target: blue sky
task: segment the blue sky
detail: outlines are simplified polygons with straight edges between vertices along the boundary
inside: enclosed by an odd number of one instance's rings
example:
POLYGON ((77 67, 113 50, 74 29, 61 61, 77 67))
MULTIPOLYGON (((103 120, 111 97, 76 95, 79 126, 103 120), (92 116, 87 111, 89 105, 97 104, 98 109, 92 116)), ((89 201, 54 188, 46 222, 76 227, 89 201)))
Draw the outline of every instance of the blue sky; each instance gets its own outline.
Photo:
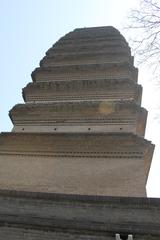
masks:
MULTIPOLYGON (((131 7, 135 6, 137 1, 135 0, 77 0, 32 0, 0 0, 0 27, 1 31, 0 48, 1 56, 0 60, 1 72, 0 117, 0 131, 10 131, 12 127, 11 121, 8 116, 8 112, 14 105, 23 101, 21 93, 21 89, 31 80, 30 74, 39 64, 39 62, 45 54, 45 53, 60 37, 76 28, 98 26, 111 25, 119 29, 128 39, 129 37, 127 32, 123 31, 123 27, 127 21, 127 13, 131 7)), ((139 78, 144 87, 143 104, 150 112, 147 131, 146 138, 152 141, 158 145, 160 141, 156 129, 160 128, 160 123, 156 122, 153 122, 153 110, 153 106, 150 99, 152 98, 153 104, 160 99, 154 98, 155 93, 154 86, 145 80, 150 77, 146 69, 141 69, 139 78)), ((148 192, 150 196, 160 196, 160 189, 157 184, 160 179, 159 175, 160 164, 157 157, 160 155, 160 146, 158 146, 154 158, 155 159, 150 176, 148 186, 148 192)))

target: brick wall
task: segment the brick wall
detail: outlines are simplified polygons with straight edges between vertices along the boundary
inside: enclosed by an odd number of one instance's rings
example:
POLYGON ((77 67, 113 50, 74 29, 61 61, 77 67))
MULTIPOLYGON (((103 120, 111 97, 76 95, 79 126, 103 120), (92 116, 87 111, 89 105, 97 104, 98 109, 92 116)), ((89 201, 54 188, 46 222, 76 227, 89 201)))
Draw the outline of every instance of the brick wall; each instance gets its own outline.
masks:
POLYGON ((90 196, 67 195, 57 194, 33 193, 9 191, 0 191, 0 239, 15 240, 44 240, 55 239, 60 240, 64 239, 93 240, 111 240, 115 239, 115 233, 126 234, 124 235, 133 234, 135 240, 160 240, 160 200, 158 199, 110 197, 90 196))

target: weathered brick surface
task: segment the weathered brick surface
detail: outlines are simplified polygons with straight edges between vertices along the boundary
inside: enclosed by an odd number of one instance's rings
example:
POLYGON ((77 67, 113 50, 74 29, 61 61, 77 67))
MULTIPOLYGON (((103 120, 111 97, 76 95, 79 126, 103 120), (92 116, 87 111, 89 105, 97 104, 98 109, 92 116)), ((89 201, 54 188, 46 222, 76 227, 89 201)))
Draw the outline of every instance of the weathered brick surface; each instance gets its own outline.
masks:
MULTIPOLYGON (((12 227, 0 227, 0 240, 47 240, 94 240, 115 240, 115 236, 113 233, 111 236, 105 235, 107 234, 101 235, 97 235, 95 232, 93 235, 89 234, 85 233, 87 234, 69 232, 69 233, 64 232, 48 231, 38 230, 34 230, 27 228, 27 229, 12 227)), ((133 240, 159 240, 159 236, 153 235, 137 235, 136 233, 136 236, 134 236, 133 240)))
POLYGON ((122 132, 131 132, 136 134, 140 136, 144 136, 146 120, 147 116, 147 111, 131 101, 125 102, 119 101, 115 102, 95 101, 83 101, 81 102, 69 102, 42 103, 19 104, 14 107, 10 112, 10 116, 14 125, 13 131, 20 132, 56 132, 54 131, 63 132, 86 132, 89 127, 90 132, 122 132))
POLYGON ((100 240, 106 239, 110 240, 115 239, 115 233, 126 234, 133 234, 134 239, 154 240, 158 240, 160 236, 160 199, 132 198, 105 197, 95 196, 86 196, 38 193, 1 191, 0 196, 0 239, 20 239, 24 240, 37 239, 72 239, 87 240, 91 239, 100 240))
POLYGON ((154 146, 145 140, 132 134, 96 134, 91 133, 87 134, 67 134, 29 133, 5 133, 0 136, 0 188, 34 191, 71 193, 80 194, 94 194, 120 196, 145 196, 145 186, 153 150, 154 146))
POLYGON ((50 102, 59 101, 80 100, 87 101, 95 99, 95 100, 119 101, 121 100, 123 95, 123 100, 128 101, 132 101, 139 105, 140 105, 141 101, 142 87, 127 79, 120 79, 119 81, 115 79, 111 80, 107 80, 103 79, 98 81, 97 80, 89 81, 61 81, 49 82, 33 83, 29 83, 23 90, 23 97, 26 102, 50 102))
POLYGON ((140 107, 141 95, 141 89, 137 84, 138 69, 134 67, 130 49, 124 37, 113 27, 96 28, 78 29, 62 37, 52 48, 47 51, 46 56, 40 63, 40 67, 35 69, 32 74, 33 81, 32 88, 28 88, 28 93, 36 94, 32 91, 37 85, 40 95, 32 98, 33 102, 17 105, 9 112, 14 126, 12 134, 0 134, 0 188, 34 191, 39 191, 90 194, 125 196, 145 196, 145 186, 152 153, 154 146, 135 135, 144 136, 147 113, 146 110, 140 107), (41 102, 41 92, 47 96, 46 92, 56 98, 49 98, 45 102, 41 102), (130 138, 130 133, 136 134, 130 138), (59 93, 61 95, 56 99, 59 93))
POLYGON ((28 229, 12 227, 1 227, 0 225, 0 240, 43 240, 54 240, 52 239, 59 240, 102 240, 115 240, 115 238, 113 237, 108 236, 104 235, 104 236, 86 234, 69 232, 70 233, 64 232, 38 230, 33 230, 29 228, 28 229))
POLYGON ((85 65, 65 66, 61 67, 61 66, 52 67, 44 68, 38 68, 34 70, 32 74, 32 78, 34 82, 45 82, 59 80, 59 81, 64 80, 89 80, 98 79, 96 80, 103 79, 119 79, 128 78, 133 81, 137 83, 138 70, 130 64, 123 63, 121 64, 99 64, 95 64, 95 67, 93 64, 89 66, 85 65))
POLYGON ((152 143, 138 136, 144 135, 147 112, 140 107, 142 89, 137 84, 138 69, 134 67, 134 59, 131 55, 130 48, 122 35, 112 27, 91 28, 77 29, 61 38, 52 48, 47 51, 46 56, 40 61, 40 67, 35 69, 32 74, 33 83, 24 88, 23 94, 26 104, 18 105, 10 111, 10 116, 14 124, 13 133, 0 133, 0 188, 32 191, 37 193, 8 191, 0 191, 0 240, 49 240, 53 239, 62 240, 76 239, 81 240, 114 240, 116 232, 123 235, 133 234, 134 240, 158 240, 160 235, 160 201, 155 199, 108 197, 102 197, 102 195, 122 196, 145 196, 145 187, 154 147, 152 143), (64 193, 85 194, 85 196, 54 194, 50 192, 64 193), (86 195, 100 195, 100 197, 86 195), (120 101, 119 105, 114 101, 120 101), (38 191, 47 193, 38 193, 38 191))

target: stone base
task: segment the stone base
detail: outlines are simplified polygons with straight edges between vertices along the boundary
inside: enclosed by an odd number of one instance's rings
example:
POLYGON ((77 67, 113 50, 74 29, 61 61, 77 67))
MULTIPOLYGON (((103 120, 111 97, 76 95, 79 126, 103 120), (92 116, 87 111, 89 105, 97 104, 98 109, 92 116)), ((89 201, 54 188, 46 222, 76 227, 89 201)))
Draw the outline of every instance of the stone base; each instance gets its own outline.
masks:
POLYGON ((60 240, 69 240, 73 239, 80 240, 116 240, 116 234, 120 235, 121 239, 127 239, 128 235, 132 235, 135 240, 160 240, 160 199, 134 198, 92 196, 82 195, 84 196, 74 195, 51 194, 43 193, 17 192, 13 191, 4 191, 0 190, 0 239, 15 240, 43 240, 49 240, 53 239, 60 240))

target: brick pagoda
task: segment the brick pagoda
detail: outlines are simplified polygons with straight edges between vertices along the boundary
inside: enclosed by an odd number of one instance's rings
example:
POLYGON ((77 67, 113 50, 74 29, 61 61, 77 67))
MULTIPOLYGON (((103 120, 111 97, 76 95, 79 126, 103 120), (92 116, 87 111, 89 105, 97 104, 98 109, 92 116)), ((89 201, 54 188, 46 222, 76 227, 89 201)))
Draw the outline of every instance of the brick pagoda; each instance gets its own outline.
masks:
POLYGON ((67 34, 58 41, 46 52, 46 56, 40 61, 40 66, 32 72, 32 81, 23 90, 24 104, 17 104, 11 109, 9 114, 14 126, 12 132, 0 133, 0 218, 0 239, 43 240, 55 239, 60 240, 74 239, 79 240, 122 240, 158 240, 160 236, 160 200, 146 198, 146 183, 154 149, 154 145, 144 138, 147 116, 147 111, 141 106, 142 88, 137 82, 138 70, 134 66, 134 60, 131 54, 130 49, 126 41, 119 31, 110 27, 101 27, 77 29, 67 34))

